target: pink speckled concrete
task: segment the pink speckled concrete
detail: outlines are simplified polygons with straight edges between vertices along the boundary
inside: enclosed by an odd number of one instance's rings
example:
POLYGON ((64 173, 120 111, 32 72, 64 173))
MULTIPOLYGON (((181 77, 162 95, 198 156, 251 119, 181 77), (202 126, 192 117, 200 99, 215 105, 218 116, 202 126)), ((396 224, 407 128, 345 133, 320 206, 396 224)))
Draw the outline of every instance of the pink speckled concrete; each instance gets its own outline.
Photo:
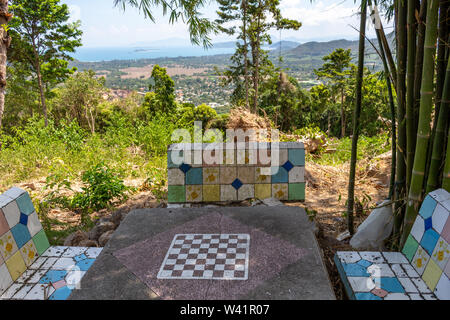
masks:
POLYGON ((264 232, 245 225, 235 220, 216 213, 212 213, 188 222, 143 241, 114 252, 114 256, 159 296, 164 299, 184 299, 189 300, 212 299, 236 299, 268 280, 276 276, 285 267, 297 261, 306 255, 311 254, 308 249, 299 248, 286 241, 272 236, 264 232), (244 281, 236 280, 231 281, 221 280, 190 279, 186 280, 157 279, 157 275, 175 234, 183 233, 250 233, 249 279, 244 281))

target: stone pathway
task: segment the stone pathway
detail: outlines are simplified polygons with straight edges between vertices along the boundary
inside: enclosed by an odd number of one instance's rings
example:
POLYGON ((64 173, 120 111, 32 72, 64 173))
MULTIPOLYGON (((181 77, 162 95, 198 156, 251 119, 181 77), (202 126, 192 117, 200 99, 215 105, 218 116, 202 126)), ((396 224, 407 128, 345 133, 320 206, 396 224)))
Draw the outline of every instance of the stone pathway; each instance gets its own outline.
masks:
POLYGON ((248 207, 184 208, 170 209, 144 209, 131 212, 121 224, 92 267, 81 281, 81 289, 73 291, 70 299, 186 299, 335 299, 313 231, 314 227, 302 208, 285 206, 273 207, 248 207))

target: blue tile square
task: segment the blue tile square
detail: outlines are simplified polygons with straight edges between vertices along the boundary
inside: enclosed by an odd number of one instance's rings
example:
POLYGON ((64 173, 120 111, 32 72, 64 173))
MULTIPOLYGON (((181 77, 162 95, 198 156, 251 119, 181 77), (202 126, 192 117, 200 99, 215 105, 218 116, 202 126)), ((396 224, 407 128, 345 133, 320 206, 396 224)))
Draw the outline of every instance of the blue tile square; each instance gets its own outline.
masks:
POLYGON ((372 262, 370 262, 364 259, 361 260, 356 263, 366 268, 370 266, 371 264, 372 266, 372 262))
POLYGON ((436 200, 435 200, 430 196, 428 194, 422 204, 421 209, 420 207, 419 213, 425 220, 431 217, 437 204, 436 200))
POLYGON ((357 300, 382 300, 382 298, 373 294, 374 293, 368 292, 359 292, 355 294, 356 301, 357 300))
POLYGON ((75 256, 74 259, 76 262, 83 261, 81 260, 87 259, 87 256, 84 254, 80 254, 82 255, 75 256))
POLYGON ((80 261, 76 263, 77 264, 75 265, 79 267, 81 271, 87 271, 92 265, 95 261, 95 259, 88 258, 90 259, 85 259, 80 261))
POLYGON ((50 282, 54 283, 60 281, 60 280, 64 280, 67 274, 67 271, 65 270, 50 270, 40 279, 39 283, 44 284, 50 283, 50 282))
POLYGON ((199 185, 203 184, 203 174, 202 176, 203 171, 202 168, 190 168, 190 170, 186 172, 186 185, 199 185))
POLYGON ((439 238, 439 234, 435 231, 433 229, 429 229, 425 231, 425 232, 420 243, 421 246, 427 251, 429 255, 432 255, 432 253, 439 238))
POLYGON ((377 284, 379 283, 380 287, 388 292, 397 293, 404 293, 405 291, 403 287, 397 278, 393 277, 382 277, 378 279, 374 279, 377 284))
POLYGON ((344 270, 347 277, 370 277, 370 275, 371 274, 367 273, 367 268, 361 265, 356 263, 348 264, 342 263, 344 270))
POLYGON ((49 297, 49 300, 66 300, 70 295, 72 291, 71 289, 66 286, 59 288, 49 297))
POLYGON ((17 245, 19 249, 25 245, 31 238, 31 236, 27 227, 28 226, 22 225, 24 224, 19 223, 11 229, 11 233, 12 233, 17 245))
POLYGON ((235 179, 232 183, 231 185, 237 190, 241 187, 242 187, 243 183, 238 179, 235 179))
POLYGON ((35 211, 34 208, 33 204, 30 197, 29 197, 28 193, 25 193, 16 199, 16 201, 18 206, 21 213, 23 213, 27 215, 29 215, 35 211))
POLYGON ((431 229, 432 227, 432 217, 428 218, 424 221, 425 226, 425 230, 431 229))
POLYGON ((28 221, 28 215, 27 215, 23 213, 21 213, 20 218, 20 219, 19 223, 26 226, 28 221))
POLYGON ((289 174, 288 173, 284 167, 274 167, 272 170, 273 172, 278 168, 278 172, 272 175, 272 183, 288 183, 289 178, 289 174))
POLYGON ((305 164, 305 150, 303 149, 289 149, 288 152, 288 160, 295 166, 304 166, 305 164))

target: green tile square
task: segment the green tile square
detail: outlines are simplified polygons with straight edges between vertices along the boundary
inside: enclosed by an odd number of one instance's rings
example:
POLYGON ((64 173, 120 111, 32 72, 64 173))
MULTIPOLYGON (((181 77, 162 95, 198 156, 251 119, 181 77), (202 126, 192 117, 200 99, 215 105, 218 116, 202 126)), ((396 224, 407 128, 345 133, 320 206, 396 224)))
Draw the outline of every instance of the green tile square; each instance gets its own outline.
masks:
POLYGON ((185 186, 183 185, 169 185, 168 188, 168 202, 171 203, 185 202, 186 200, 185 186))
POLYGON ((28 215, 34 212, 34 207, 30 197, 28 194, 29 193, 24 193, 16 199, 17 204, 21 213, 28 215))
POLYGON ((411 262, 416 252, 419 245, 417 241, 413 238, 411 234, 410 233, 407 239, 402 250, 402 252, 407 258, 410 262, 411 262))
POLYGON ((305 183, 292 183, 288 185, 288 194, 289 192, 288 199, 291 200, 305 200, 305 183))
POLYGON ((38 255, 42 255, 50 246, 50 245, 44 230, 42 230, 36 234, 32 239, 37 250, 38 254, 38 255))

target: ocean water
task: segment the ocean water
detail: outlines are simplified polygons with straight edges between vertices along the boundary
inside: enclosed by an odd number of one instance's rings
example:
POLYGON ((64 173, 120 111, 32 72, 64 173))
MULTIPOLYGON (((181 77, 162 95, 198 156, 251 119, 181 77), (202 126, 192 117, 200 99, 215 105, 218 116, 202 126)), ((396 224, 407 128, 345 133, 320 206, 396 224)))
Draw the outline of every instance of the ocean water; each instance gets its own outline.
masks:
POLYGON ((131 60, 151 58, 172 57, 203 56, 207 55, 230 54, 234 52, 236 48, 217 48, 205 49, 200 46, 186 46, 182 47, 100 47, 96 48, 90 47, 84 47, 78 48, 76 52, 71 56, 80 61, 87 62, 92 62, 118 60, 131 60))

